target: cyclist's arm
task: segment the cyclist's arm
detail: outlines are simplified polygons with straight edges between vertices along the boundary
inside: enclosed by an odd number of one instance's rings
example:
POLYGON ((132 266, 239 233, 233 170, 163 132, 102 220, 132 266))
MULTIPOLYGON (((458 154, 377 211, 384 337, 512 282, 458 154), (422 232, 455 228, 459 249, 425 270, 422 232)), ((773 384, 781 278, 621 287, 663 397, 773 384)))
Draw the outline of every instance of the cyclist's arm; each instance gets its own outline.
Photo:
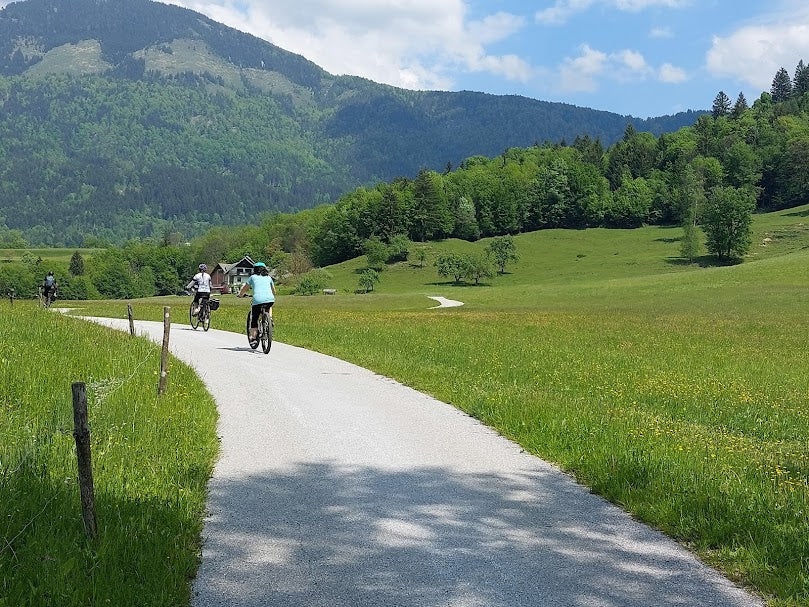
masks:
POLYGON ((244 283, 241 288, 238 294, 238 298, 244 296, 247 292, 249 290, 250 286, 248 283, 244 283))

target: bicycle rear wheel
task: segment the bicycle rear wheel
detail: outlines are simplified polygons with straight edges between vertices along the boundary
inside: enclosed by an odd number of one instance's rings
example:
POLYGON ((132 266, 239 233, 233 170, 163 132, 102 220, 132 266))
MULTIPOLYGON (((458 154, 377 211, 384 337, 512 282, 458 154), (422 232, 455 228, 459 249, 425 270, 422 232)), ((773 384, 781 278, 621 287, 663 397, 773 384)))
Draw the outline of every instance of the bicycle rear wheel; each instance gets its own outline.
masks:
POLYGON ((248 311, 247 317, 246 328, 246 333, 248 338, 248 342, 251 348, 255 350, 259 344, 259 339, 253 340, 250 339, 250 328, 251 323, 252 311, 248 311))
POLYGON ((201 320, 204 331, 208 331, 210 327, 211 314, 209 306, 206 301, 202 306, 200 314, 202 316, 202 320, 201 320))
POLYGON ((189 309, 190 320, 190 324, 195 331, 199 325, 199 315, 194 313, 194 303, 192 302, 189 309))
POLYGON ((261 327, 260 334, 261 332, 261 339, 262 349, 265 354, 269 353, 272 345, 272 338, 273 328, 269 313, 265 311, 261 315, 260 319, 261 327))

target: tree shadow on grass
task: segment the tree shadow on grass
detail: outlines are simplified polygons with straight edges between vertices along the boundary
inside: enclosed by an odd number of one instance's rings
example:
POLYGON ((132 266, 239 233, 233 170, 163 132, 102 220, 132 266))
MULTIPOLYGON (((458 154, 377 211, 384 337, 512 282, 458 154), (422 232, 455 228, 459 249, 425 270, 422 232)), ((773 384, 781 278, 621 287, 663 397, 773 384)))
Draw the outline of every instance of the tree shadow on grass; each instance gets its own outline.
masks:
POLYGON ((560 474, 528 467, 517 473, 504 474, 431 467, 404 469, 310 461, 252 476, 211 481, 202 565, 194 585, 193 607, 220 605, 258 606, 364 606, 375 607, 472 606, 502 607, 518 605, 647 607, 651 605, 677 605, 686 607, 755 605, 733 586, 702 566, 681 547, 631 520, 628 516, 560 474))
POLYGON ((740 259, 725 259, 721 260, 715 256, 707 255, 696 257, 691 261, 680 257, 670 257, 666 258, 665 262, 670 265, 681 266, 685 266, 696 265, 703 268, 714 267, 722 267, 738 265, 744 261, 740 259))
POLYGON ((457 283, 453 281, 445 281, 441 282, 437 281, 432 282, 424 283, 426 287, 427 286, 454 287, 452 288, 465 288, 484 287, 491 286, 491 283, 485 282, 481 282, 477 284, 474 283, 464 282, 457 283))

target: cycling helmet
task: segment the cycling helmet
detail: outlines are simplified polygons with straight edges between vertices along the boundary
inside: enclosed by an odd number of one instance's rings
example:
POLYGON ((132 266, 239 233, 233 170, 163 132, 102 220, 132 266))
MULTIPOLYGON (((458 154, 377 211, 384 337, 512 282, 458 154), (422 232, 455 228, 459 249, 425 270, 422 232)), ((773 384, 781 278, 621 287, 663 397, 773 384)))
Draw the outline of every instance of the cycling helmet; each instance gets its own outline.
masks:
POLYGON ((54 275, 54 272, 53 271, 49 271, 48 274, 50 276, 54 275))
POLYGON ((255 269, 256 268, 262 268, 260 267, 266 268, 266 265, 262 262, 258 262, 254 264, 255 269))
POLYGON ((207 265, 203 263, 201 263, 200 265, 199 263, 198 269, 203 272, 207 270, 207 265))

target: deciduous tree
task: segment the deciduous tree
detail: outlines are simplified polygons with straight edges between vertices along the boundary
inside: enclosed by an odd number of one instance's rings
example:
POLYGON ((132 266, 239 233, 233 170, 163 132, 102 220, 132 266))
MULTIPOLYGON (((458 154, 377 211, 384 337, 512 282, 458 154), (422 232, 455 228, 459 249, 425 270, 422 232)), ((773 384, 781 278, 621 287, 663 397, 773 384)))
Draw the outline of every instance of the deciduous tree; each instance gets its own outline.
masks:
POLYGON ((706 246, 709 252, 721 260, 733 258, 742 258, 749 249, 751 242, 751 233, 752 213, 755 207, 755 196, 750 191, 728 187, 716 187, 711 190, 708 196, 703 215, 703 226, 706 236, 706 246))
POLYGON ((504 274, 506 265, 510 262, 517 261, 519 257, 516 251, 516 245, 512 236, 509 235, 495 238, 488 244, 486 250, 490 255, 492 259, 498 268, 500 274, 504 274))

